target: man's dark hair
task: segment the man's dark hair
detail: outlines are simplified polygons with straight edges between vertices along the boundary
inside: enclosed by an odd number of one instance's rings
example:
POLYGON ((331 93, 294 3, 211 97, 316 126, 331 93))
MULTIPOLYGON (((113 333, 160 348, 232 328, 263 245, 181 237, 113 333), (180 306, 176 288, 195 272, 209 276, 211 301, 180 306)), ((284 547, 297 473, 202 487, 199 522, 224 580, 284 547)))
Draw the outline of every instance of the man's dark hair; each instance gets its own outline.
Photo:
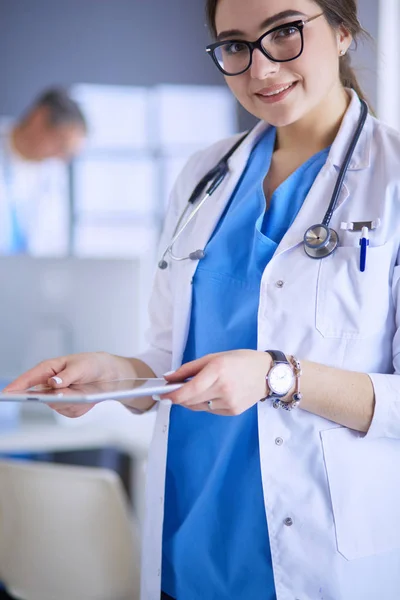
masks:
POLYGON ((47 89, 37 97, 28 113, 30 113, 36 109, 42 107, 47 108, 51 125, 55 126, 68 125, 75 125, 81 127, 86 133, 88 128, 85 117, 77 102, 71 98, 66 89, 59 87, 47 89))

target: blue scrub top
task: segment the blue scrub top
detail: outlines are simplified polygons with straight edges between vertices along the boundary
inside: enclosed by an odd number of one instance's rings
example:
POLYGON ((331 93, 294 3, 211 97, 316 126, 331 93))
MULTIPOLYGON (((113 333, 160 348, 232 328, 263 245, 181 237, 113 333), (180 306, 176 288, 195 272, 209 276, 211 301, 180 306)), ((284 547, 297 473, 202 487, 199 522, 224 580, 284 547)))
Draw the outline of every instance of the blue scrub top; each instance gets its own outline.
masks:
MULTIPOLYGON (((257 406, 253 407, 240 416, 224 417, 205 412, 196 412, 174 405, 171 410, 166 477, 163 542, 162 590, 177 600, 272 600, 276 599, 262 487, 259 452, 257 406)), ((326 161, 329 148, 310 158, 274 192, 267 213, 263 182, 269 169, 276 139, 276 128, 269 128, 255 146, 239 183, 205 250, 205 257, 199 264, 193 280, 193 299, 190 326, 183 364, 208 354, 238 349, 257 349, 257 320, 261 279, 264 270, 285 233, 293 222, 318 173, 326 161)))

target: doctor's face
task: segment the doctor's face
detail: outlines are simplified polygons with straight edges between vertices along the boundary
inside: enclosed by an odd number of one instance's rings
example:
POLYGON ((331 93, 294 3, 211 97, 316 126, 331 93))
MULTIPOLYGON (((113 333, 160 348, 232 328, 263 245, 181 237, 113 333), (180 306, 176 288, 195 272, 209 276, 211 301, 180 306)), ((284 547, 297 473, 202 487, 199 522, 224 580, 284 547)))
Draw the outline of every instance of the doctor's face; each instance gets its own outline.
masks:
POLYGON ((80 150, 83 144, 85 135, 84 131, 79 126, 71 125, 67 125, 53 126, 49 125, 38 134, 35 148, 36 160, 40 161, 48 159, 55 158, 67 162, 71 160, 80 150))
MULTIPOLYGON (((339 72, 339 55, 341 49, 347 50, 352 40, 346 31, 334 30, 323 15, 306 24, 303 29, 304 47, 302 54, 297 58, 289 62, 273 62, 258 49, 253 50, 252 64, 247 71, 239 75, 226 77, 227 84, 243 107, 258 118, 278 127, 286 126, 294 123, 312 111, 328 97, 342 90, 339 72)), ((218 0, 215 23, 219 42, 229 39, 254 41, 268 31, 280 25, 314 17, 322 13, 321 7, 312 0, 232 0, 218 0)), ((288 40, 291 30, 286 30, 279 34, 280 38, 270 46, 275 52, 283 37, 288 36, 284 41, 285 45, 290 44, 288 40)), ((232 51, 241 52, 240 44, 232 51)))

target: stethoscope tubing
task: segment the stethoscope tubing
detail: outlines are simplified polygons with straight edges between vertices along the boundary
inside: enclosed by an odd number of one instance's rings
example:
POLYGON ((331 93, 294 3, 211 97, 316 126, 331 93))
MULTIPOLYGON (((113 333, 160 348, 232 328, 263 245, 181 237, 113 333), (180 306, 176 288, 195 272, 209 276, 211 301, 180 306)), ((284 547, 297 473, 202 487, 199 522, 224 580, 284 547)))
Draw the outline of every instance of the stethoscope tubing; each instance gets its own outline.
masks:
POLYGON ((192 255, 199 256, 200 251, 195 252, 186 257, 178 257, 173 252, 173 247, 178 238, 180 237, 197 214, 208 198, 212 196, 220 186, 225 179, 229 172, 229 160, 234 153, 250 134, 252 130, 245 133, 222 158, 216 166, 203 177, 192 193, 182 213, 174 230, 172 239, 164 251, 158 264, 159 269, 164 269, 168 266, 165 259, 168 254, 175 261, 180 262, 192 259, 192 255), (181 228, 181 224, 190 207, 196 202, 201 192, 207 185, 210 184, 204 196, 200 201, 195 209, 193 209, 188 219, 181 228))
MULTIPOLYGON (((173 237, 170 243, 165 250, 159 262, 159 266, 161 268, 166 268, 160 266, 161 264, 165 262, 165 259, 168 253, 172 259, 178 262, 184 261, 190 259, 190 255, 186 257, 177 257, 173 252, 173 247, 176 241, 182 234, 197 214, 207 199, 211 196, 213 192, 210 193, 210 189, 206 193, 195 209, 193 209, 189 217, 182 227, 180 226, 187 212, 191 205, 188 203, 179 219, 174 231, 173 237)), ((223 179, 219 182, 219 186, 222 183, 223 179)), ((212 186, 215 192, 215 186, 212 186)))
POLYGON ((326 258, 335 252, 339 244, 340 240, 337 231, 329 227, 334 211, 336 210, 344 180, 356 147, 365 124, 369 112, 368 105, 361 99, 361 114, 355 134, 353 136, 337 179, 330 203, 323 219, 322 223, 313 225, 306 230, 303 239, 303 247, 306 255, 313 260, 320 260, 326 258))
POLYGON ((361 116, 355 133, 352 139, 339 174, 337 180, 330 204, 329 205, 321 225, 328 227, 334 212, 336 208, 340 193, 352 158, 356 147, 364 127, 369 111, 368 106, 364 100, 360 100, 362 108, 361 116))
MULTIPOLYGON (((229 172, 229 159, 253 130, 249 130, 234 145, 222 158, 215 167, 204 176, 196 186, 191 195, 185 208, 182 213, 174 230, 172 238, 162 255, 158 265, 161 270, 167 268, 166 255, 170 256, 172 260, 179 262, 187 260, 197 260, 204 256, 204 251, 197 250, 186 257, 178 257, 173 252, 173 246, 195 217, 204 204, 215 192, 225 179, 229 172), (187 212, 197 201, 202 191, 209 183, 209 186, 204 196, 190 214, 186 222, 182 225, 187 212)), ((339 237, 336 231, 330 229, 329 225, 338 202, 343 183, 356 147, 364 127, 369 111, 368 106, 364 100, 360 100, 361 104, 361 114, 356 131, 352 139, 339 173, 331 200, 322 222, 307 229, 303 239, 303 245, 306 253, 310 258, 317 259, 325 258, 334 252, 339 242, 339 237), (315 243, 317 230, 325 232, 325 238, 319 243, 315 243), (314 238, 314 243, 309 242, 310 238, 314 238)))

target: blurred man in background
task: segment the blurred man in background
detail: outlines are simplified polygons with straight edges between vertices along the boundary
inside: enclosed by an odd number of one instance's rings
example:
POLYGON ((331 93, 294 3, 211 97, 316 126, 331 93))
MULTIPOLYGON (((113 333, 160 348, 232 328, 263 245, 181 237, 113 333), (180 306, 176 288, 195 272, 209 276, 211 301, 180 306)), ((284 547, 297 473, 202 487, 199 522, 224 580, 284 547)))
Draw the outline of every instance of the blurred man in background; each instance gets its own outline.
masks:
POLYGON ((18 122, 0 124, 0 254, 13 254, 28 253, 34 255, 64 255, 68 249, 68 195, 66 163, 70 161, 80 150, 87 132, 85 117, 77 104, 62 87, 45 90, 34 102, 18 122))

